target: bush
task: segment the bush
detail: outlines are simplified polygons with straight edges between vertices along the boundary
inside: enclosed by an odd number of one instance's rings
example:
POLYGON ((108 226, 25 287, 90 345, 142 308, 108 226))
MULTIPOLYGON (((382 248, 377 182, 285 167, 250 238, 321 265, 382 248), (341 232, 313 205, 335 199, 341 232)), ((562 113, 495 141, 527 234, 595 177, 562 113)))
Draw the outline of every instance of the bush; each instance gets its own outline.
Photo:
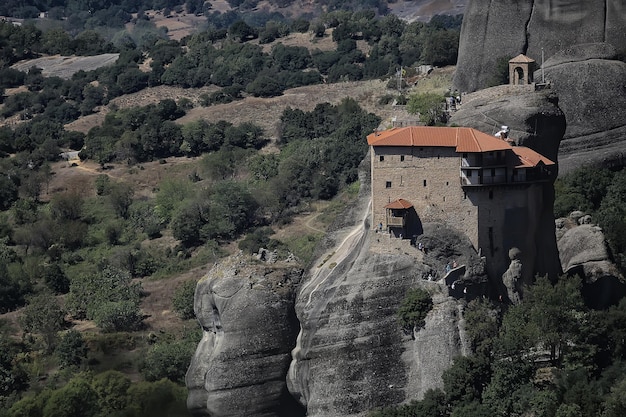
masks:
POLYGON ((75 367, 79 367, 87 355, 88 348, 83 338, 81 333, 75 330, 70 330, 64 335, 62 337, 56 348, 56 354, 58 358, 60 366, 63 368, 75 367))
POLYGON ((103 332, 126 331, 132 331, 137 330, 141 327, 143 318, 139 308, 138 304, 132 301, 113 301, 99 304, 95 309, 93 315, 93 319, 103 332))
POLYGON ((425 319, 428 313, 433 308, 433 303, 430 294, 421 288, 410 289, 403 300, 397 313, 402 327, 405 331, 413 331, 413 329, 421 329, 425 324, 425 319))
POLYGON ((143 362, 140 366, 140 370, 144 377, 148 381, 155 381, 166 378, 174 382, 184 382, 185 374, 189 366, 192 355, 196 345, 186 340, 182 341, 156 344, 148 351, 143 362))
POLYGON ((194 298, 196 285, 196 281, 187 281, 178 286, 173 295, 172 300, 172 306, 181 319, 186 320, 191 319, 195 317, 194 308, 194 298))

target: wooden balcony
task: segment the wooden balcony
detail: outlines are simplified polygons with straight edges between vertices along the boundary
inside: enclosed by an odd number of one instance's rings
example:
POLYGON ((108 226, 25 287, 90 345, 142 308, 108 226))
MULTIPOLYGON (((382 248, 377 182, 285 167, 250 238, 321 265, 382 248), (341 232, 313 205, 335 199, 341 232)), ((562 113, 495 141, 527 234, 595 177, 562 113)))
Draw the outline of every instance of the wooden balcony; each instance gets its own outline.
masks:
POLYGON ((404 217, 388 217, 387 220, 387 225, 393 227, 404 227, 405 225, 405 221, 404 217))

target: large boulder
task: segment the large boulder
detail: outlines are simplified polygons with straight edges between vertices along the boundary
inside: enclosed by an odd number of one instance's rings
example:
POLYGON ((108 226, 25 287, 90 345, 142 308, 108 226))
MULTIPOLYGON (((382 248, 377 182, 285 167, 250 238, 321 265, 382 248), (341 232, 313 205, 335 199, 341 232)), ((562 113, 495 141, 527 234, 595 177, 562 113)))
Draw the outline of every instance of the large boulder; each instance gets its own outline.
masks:
POLYGON ((186 376, 186 384, 189 390, 188 407, 193 416, 230 417, 277 417, 282 416, 296 417, 304 413, 286 390, 286 376, 291 359, 290 352, 295 344, 298 326, 294 310, 295 289, 303 271, 291 263, 261 263, 241 254, 226 259, 212 268, 196 287, 194 309, 203 331, 203 337, 197 348, 186 376))
POLYGON ((567 127, 559 154, 561 172, 567 172, 583 165, 593 163, 606 166, 612 164, 623 166, 626 155, 626 116, 622 109, 626 108, 626 86, 623 81, 626 77, 626 63, 614 59, 617 53, 612 45, 605 43, 575 45, 557 53, 548 59, 541 70, 550 82, 552 91, 559 97, 559 105, 566 117, 567 127))
POLYGON ((583 216, 577 221, 577 217, 556 219, 559 255, 564 272, 573 275, 579 275, 583 280, 585 298, 590 305, 597 308, 604 308, 617 302, 626 294, 626 287, 624 283, 624 278, 613 262, 602 229, 598 226, 587 222, 587 216, 583 216))

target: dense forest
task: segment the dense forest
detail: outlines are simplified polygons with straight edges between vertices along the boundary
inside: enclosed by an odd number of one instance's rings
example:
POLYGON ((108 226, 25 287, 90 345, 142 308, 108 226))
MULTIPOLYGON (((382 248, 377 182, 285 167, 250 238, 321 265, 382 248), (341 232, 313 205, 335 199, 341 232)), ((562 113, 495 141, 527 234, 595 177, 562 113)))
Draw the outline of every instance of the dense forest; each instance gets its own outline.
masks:
MULTIPOLYGON (((171 306, 180 317, 182 332, 156 335, 147 329, 141 307, 147 280, 166 280, 225 255, 230 244, 252 254, 262 246, 309 262, 319 235, 304 235, 288 240, 273 239, 274 227, 288 223, 314 201, 350 199, 358 189, 357 168, 368 148, 364 139, 381 121, 349 98, 336 105, 322 103, 310 112, 289 108, 281 114, 279 138, 272 138, 254 123, 192 121, 183 125, 176 121, 194 105, 188 100, 165 100, 148 106, 125 109, 112 108, 101 125, 84 134, 66 130, 64 124, 90 114, 116 97, 163 84, 188 88, 214 86, 215 92, 201 96, 201 106, 234 101, 247 96, 272 97, 294 86, 392 77, 399 68, 421 64, 448 65, 456 62, 461 16, 437 16, 428 23, 407 23, 386 12, 387 2, 324 1, 327 12, 310 19, 288 20, 278 13, 251 12, 257 1, 228 1, 235 9, 224 14, 212 10, 209 2, 139 1, 105 2, 7 1, 0 5, 0 14, 26 19, 21 26, 0 21, 0 117, 16 123, 0 128, 0 314, 19 312, 18 325, 0 318, 0 416, 186 416, 183 377, 200 334, 193 320, 193 281, 171 288, 171 306), (23 73, 10 67, 18 61, 43 55, 94 55, 109 52, 121 54, 113 66, 74 74, 71 78, 45 77, 37 67, 23 73), (167 165, 172 156, 193 160, 193 170, 161 180, 150 198, 138 195, 130 182, 108 175, 111 164, 125 164, 131 177, 151 162, 167 165), (47 193, 63 149, 80 150, 80 158, 97 162, 101 173, 85 188, 47 193), (182 10, 206 17, 206 29, 178 41, 172 40, 145 15, 147 9, 182 10), (280 39, 295 31, 333 39, 336 50, 325 51, 282 45, 280 39), (75 331, 69 322, 92 320, 94 331, 75 331), (154 243, 165 236, 176 243, 167 247, 154 243), (268 53, 260 45, 275 42, 268 53), (273 151, 259 152, 271 143, 273 151), (42 12, 48 17, 30 20, 42 12)), ((623 415, 621 368, 625 304, 596 312, 582 303, 579 280, 538 281, 523 304, 502 310, 486 302, 469 304, 466 311, 475 355, 457 360, 444 377, 444 389, 430 392, 423 401, 398 408, 373 411, 375 416, 460 416, 525 415, 569 417, 623 415), (538 370, 549 369, 542 380, 538 370)), ((624 173, 587 168, 557 181, 556 215, 563 215, 574 209, 590 212, 605 229, 617 264, 625 270, 626 199, 624 173)), ((292 1, 274 0, 282 8, 292 1)), ((418 108, 423 100, 412 100, 410 104, 418 108)))

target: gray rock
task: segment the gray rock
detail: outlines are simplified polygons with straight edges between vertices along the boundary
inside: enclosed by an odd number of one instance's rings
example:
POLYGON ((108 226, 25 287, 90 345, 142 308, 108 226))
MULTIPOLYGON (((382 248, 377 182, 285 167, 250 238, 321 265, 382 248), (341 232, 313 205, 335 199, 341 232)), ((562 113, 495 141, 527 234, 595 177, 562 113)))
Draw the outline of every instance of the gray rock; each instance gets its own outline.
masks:
POLYGON ((626 77, 626 63, 615 60, 606 59, 615 49, 609 44, 588 44, 575 46, 556 55, 546 62, 545 75, 551 84, 551 88, 559 98, 559 105, 566 117, 567 127, 559 154, 561 172, 568 172, 583 165, 594 164, 606 166, 612 164, 622 166, 626 155, 626 113, 622 112, 626 105, 626 86, 623 81, 626 77))
POLYGON ((616 53, 626 42, 626 8, 621 0, 600 0, 596 1, 570 0, 555 2, 544 0, 502 1, 470 0, 464 16, 453 88, 463 92, 472 92, 494 85, 494 75, 499 69, 499 64, 522 53, 535 60, 539 67, 542 63, 542 50, 545 61, 542 69, 534 73, 535 81, 548 80, 567 121, 567 127, 559 154, 559 171, 565 173, 584 165, 623 166, 626 162, 626 114, 622 110, 626 104, 626 87, 623 82, 626 77, 626 64, 615 59, 616 53))
POLYGON ((621 275, 611 260, 603 232, 600 227, 590 224, 584 224, 569 228, 558 241, 559 255, 563 268, 564 272, 575 272, 584 273, 583 277, 587 283, 592 283, 604 276, 622 277, 621 275))
POLYGON ((295 403, 288 394, 285 379, 298 329, 294 311, 294 299, 295 287, 301 276, 302 270, 291 265, 277 263, 271 264, 255 262, 250 258, 240 254, 226 259, 213 267, 206 277, 198 283, 195 294, 194 309, 203 330, 203 337, 197 348, 186 376, 186 384, 189 390, 188 407, 192 415, 219 417, 276 417, 284 415, 286 409, 295 403))
POLYGON ((521 254, 518 248, 512 248, 509 252, 509 257, 511 262, 507 271, 503 274, 502 281, 507 290, 507 295, 510 302, 517 305, 521 300, 522 296, 520 285, 522 281, 522 263, 520 259, 521 254))
POLYGON ((471 92, 488 87, 500 59, 507 60, 523 53, 541 64, 542 48, 545 57, 549 58, 573 45, 605 42, 619 49, 626 43, 626 7, 621 0, 599 0, 595 1, 575 0, 568 0, 556 2, 545 0, 498 1, 484 0, 470 0, 465 10, 460 42, 454 85, 460 91, 471 92))
POLYGON ((298 293, 296 308, 301 327, 288 378, 289 391, 307 408, 307 417, 364 416, 371 409, 419 399, 428 389, 442 386, 441 376, 454 357, 468 352, 465 340, 461 313, 465 296, 470 297, 482 289, 485 282, 484 267, 467 239, 442 225, 425 223, 422 238, 428 249, 426 254, 402 240, 379 234, 357 225, 352 231, 341 234, 343 242, 353 249, 348 257, 341 259, 342 245, 326 263, 315 265, 298 293), (408 288, 421 287, 433 294, 434 309, 426 316, 426 325, 412 334, 405 334, 399 325, 396 312, 408 288), (454 292, 442 279, 445 263, 452 258, 467 266, 467 274, 457 281, 469 290, 465 295, 461 289, 458 299, 449 295, 454 292), (439 281, 428 281, 428 275, 434 275, 439 281))

